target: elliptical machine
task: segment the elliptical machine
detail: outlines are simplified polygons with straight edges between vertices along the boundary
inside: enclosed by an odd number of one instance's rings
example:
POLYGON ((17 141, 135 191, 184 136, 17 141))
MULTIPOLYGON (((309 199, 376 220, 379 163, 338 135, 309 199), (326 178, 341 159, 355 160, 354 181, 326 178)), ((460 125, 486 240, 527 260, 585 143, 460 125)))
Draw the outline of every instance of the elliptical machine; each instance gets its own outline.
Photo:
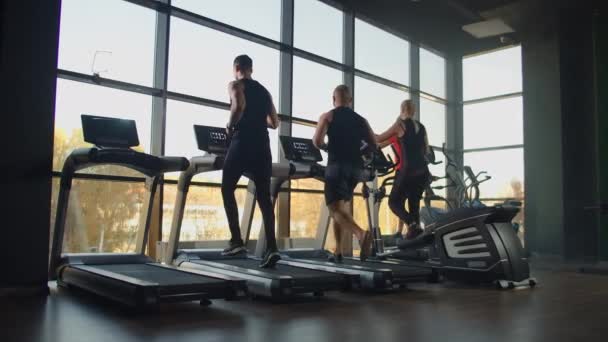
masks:
MULTIPOLYGON (((497 287, 502 289, 536 285, 536 280, 530 277, 529 265, 520 241, 513 228, 511 222, 520 209, 516 206, 506 203, 501 205, 482 207, 465 207, 455 209, 439 217, 433 222, 425 226, 425 232, 415 239, 402 241, 395 247, 384 248, 382 236, 374 236, 374 253, 378 257, 410 262, 414 266, 430 267, 448 279, 479 283, 495 283, 497 287)), ((385 187, 390 183, 391 179, 385 179, 379 188, 372 193, 373 208, 377 214, 380 204, 386 193, 385 187)), ((434 162, 434 155, 430 155, 430 162, 434 162)), ((377 220, 373 226, 379 226, 377 220)))

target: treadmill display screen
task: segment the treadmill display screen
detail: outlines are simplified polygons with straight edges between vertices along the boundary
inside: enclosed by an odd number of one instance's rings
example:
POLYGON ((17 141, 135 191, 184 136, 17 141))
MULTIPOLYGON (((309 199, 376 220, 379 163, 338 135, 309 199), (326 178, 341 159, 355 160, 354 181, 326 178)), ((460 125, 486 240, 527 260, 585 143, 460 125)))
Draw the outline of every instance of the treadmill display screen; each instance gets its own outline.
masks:
POLYGON ((197 142, 199 149, 206 152, 216 154, 226 154, 229 144, 229 140, 225 128, 205 126, 194 125, 194 129, 197 142))
POLYGON ((291 161, 304 162, 309 162, 313 163, 322 161, 322 157, 320 151, 313 145, 312 140, 308 139, 291 137, 287 136, 280 136, 281 143, 286 159, 291 161))
POLYGON ((139 143, 135 120, 130 120, 113 118, 81 114, 81 120, 82 124, 84 141, 100 147, 113 148, 127 148, 140 145, 139 143))

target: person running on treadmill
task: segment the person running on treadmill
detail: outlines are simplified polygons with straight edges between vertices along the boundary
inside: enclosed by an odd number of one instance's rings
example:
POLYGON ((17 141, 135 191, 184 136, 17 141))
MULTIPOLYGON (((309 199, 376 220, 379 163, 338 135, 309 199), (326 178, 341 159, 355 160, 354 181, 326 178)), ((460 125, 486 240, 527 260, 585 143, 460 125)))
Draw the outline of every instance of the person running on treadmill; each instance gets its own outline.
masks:
POLYGON ((401 114, 394 124, 385 132, 376 137, 377 142, 384 142, 395 136, 400 142, 401 148, 400 160, 402 164, 400 171, 396 176, 389 198, 389 206, 392 212, 408 225, 408 230, 405 239, 413 239, 424 231, 420 228, 420 202, 425 187, 430 177, 426 156, 430 151, 426 129, 424 125, 414 119, 415 105, 411 100, 404 100, 401 105, 401 114), (409 212, 404 208, 407 199, 409 212))
POLYGON ((230 117, 226 130, 230 138, 230 144, 224 161, 221 191, 231 234, 230 246, 223 251, 222 255, 234 255, 246 251, 241 235, 238 209, 235 194, 237 182, 246 171, 256 185, 256 196, 263 218, 267 247, 260 268, 272 268, 280 260, 275 237, 275 219, 270 192, 270 185, 272 161, 268 132, 267 128, 277 129, 279 122, 278 116, 271 96, 267 89, 258 82, 252 79, 253 63, 252 59, 246 55, 240 55, 235 58, 233 65, 235 80, 229 84, 228 88, 230 96, 230 117))
POLYGON ((365 260, 371 253, 372 236, 370 232, 364 230, 356 224, 350 212, 349 203, 353 197, 353 192, 363 168, 363 163, 360 149, 362 141, 366 142, 369 148, 376 147, 375 136, 368 123, 365 119, 351 109, 352 99, 350 89, 345 85, 340 85, 333 91, 333 103, 335 108, 321 115, 318 121, 312 143, 318 148, 328 150, 328 162, 325 172, 325 184, 324 188, 325 200, 334 221, 334 231, 336 243, 335 262, 341 262, 343 253, 342 244, 342 236, 344 231, 353 234, 358 238, 361 249, 360 256, 361 260, 365 260), (327 145, 325 141, 326 135, 328 139, 327 145))

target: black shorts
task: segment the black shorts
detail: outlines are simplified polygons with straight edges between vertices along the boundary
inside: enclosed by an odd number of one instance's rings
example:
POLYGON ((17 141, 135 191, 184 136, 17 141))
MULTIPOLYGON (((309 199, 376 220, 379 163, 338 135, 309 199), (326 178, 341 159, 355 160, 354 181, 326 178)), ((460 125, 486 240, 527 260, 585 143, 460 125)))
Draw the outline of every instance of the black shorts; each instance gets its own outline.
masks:
POLYGON ((354 189, 361 180, 363 171, 361 166, 348 164, 336 164, 338 163, 328 165, 325 170, 325 182, 324 191, 326 204, 329 205, 340 200, 347 201, 351 201, 353 197, 354 189))

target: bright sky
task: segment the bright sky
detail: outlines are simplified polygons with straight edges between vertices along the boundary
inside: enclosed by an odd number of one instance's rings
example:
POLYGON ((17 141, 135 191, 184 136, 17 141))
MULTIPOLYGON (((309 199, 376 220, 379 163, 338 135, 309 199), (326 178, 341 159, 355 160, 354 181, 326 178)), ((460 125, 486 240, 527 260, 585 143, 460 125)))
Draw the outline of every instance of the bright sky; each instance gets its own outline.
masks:
MULTIPOLYGON (((119 0, 63 0, 59 58, 59 68, 90 74, 95 53, 99 50, 93 70, 108 78, 151 86, 156 15, 154 11, 119 0)), ((169 71, 169 89, 178 92, 228 102, 226 86, 232 78, 231 63, 236 54, 247 53, 254 59, 254 76, 268 88, 278 104, 279 51, 187 22, 173 17, 171 24, 169 71)), ((56 126, 69 131, 80 127, 80 113, 136 119, 141 143, 149 151, 151 99, 147 96, 58 79, 56 126)), ((355 24, 355 57, 357 68, 403 84, 409 84, 409 43, 358 19, 355 24)), ((280 0, 173 0, 173 5, 256 33, 276 40, 280 40, 280 0)), ((522 121, 521 98, 465 107, 465 147, 509 145, 522 143, 522 121)), ((463 62, 465 100, 521 90, 521 50, 517 47, 490 54, 467 58, 463 62)), ((342 16, 338 10, 314 0, 296 0, 294 43, 297 47, 338 61, 342 61, 342 16)), ((334 87, 342 82, 342 72, 294 57, 293 115, 314 120, 323 112, 331 108, 331 93, 334 87)), ((192 129, 192 123, 223 126, 227 119, 226 111, 169 101, 167 113, 166 153, 189 157, 198 154, 192 129)), ((355 109, 368 118, 375 132, 381 132, 393 122, 398 114, 401 101, 409 97, 408 93, 356 77, 355 90, 355 109)), ((445 60, 421 48, 421 89, 441 97, 445 95, 445 60)), ((440 146, 445 140, 445 106, 421 98, 421 120, 427 127, 432 145, 440 146)), ((524 160, 514 155, 510 164, 501 169, 505 173, 519 176, 524 160)), ((294 134, 301 135, 311 134, 313 130, 303 127, 294 129, 294 134)), ((276 132, 272 132, 273 154, 277 160, 276 132)), ((494 160, 484 157, 482 165, 494 160)), ((493 152, 486 155, 500 155, 493 152)))

